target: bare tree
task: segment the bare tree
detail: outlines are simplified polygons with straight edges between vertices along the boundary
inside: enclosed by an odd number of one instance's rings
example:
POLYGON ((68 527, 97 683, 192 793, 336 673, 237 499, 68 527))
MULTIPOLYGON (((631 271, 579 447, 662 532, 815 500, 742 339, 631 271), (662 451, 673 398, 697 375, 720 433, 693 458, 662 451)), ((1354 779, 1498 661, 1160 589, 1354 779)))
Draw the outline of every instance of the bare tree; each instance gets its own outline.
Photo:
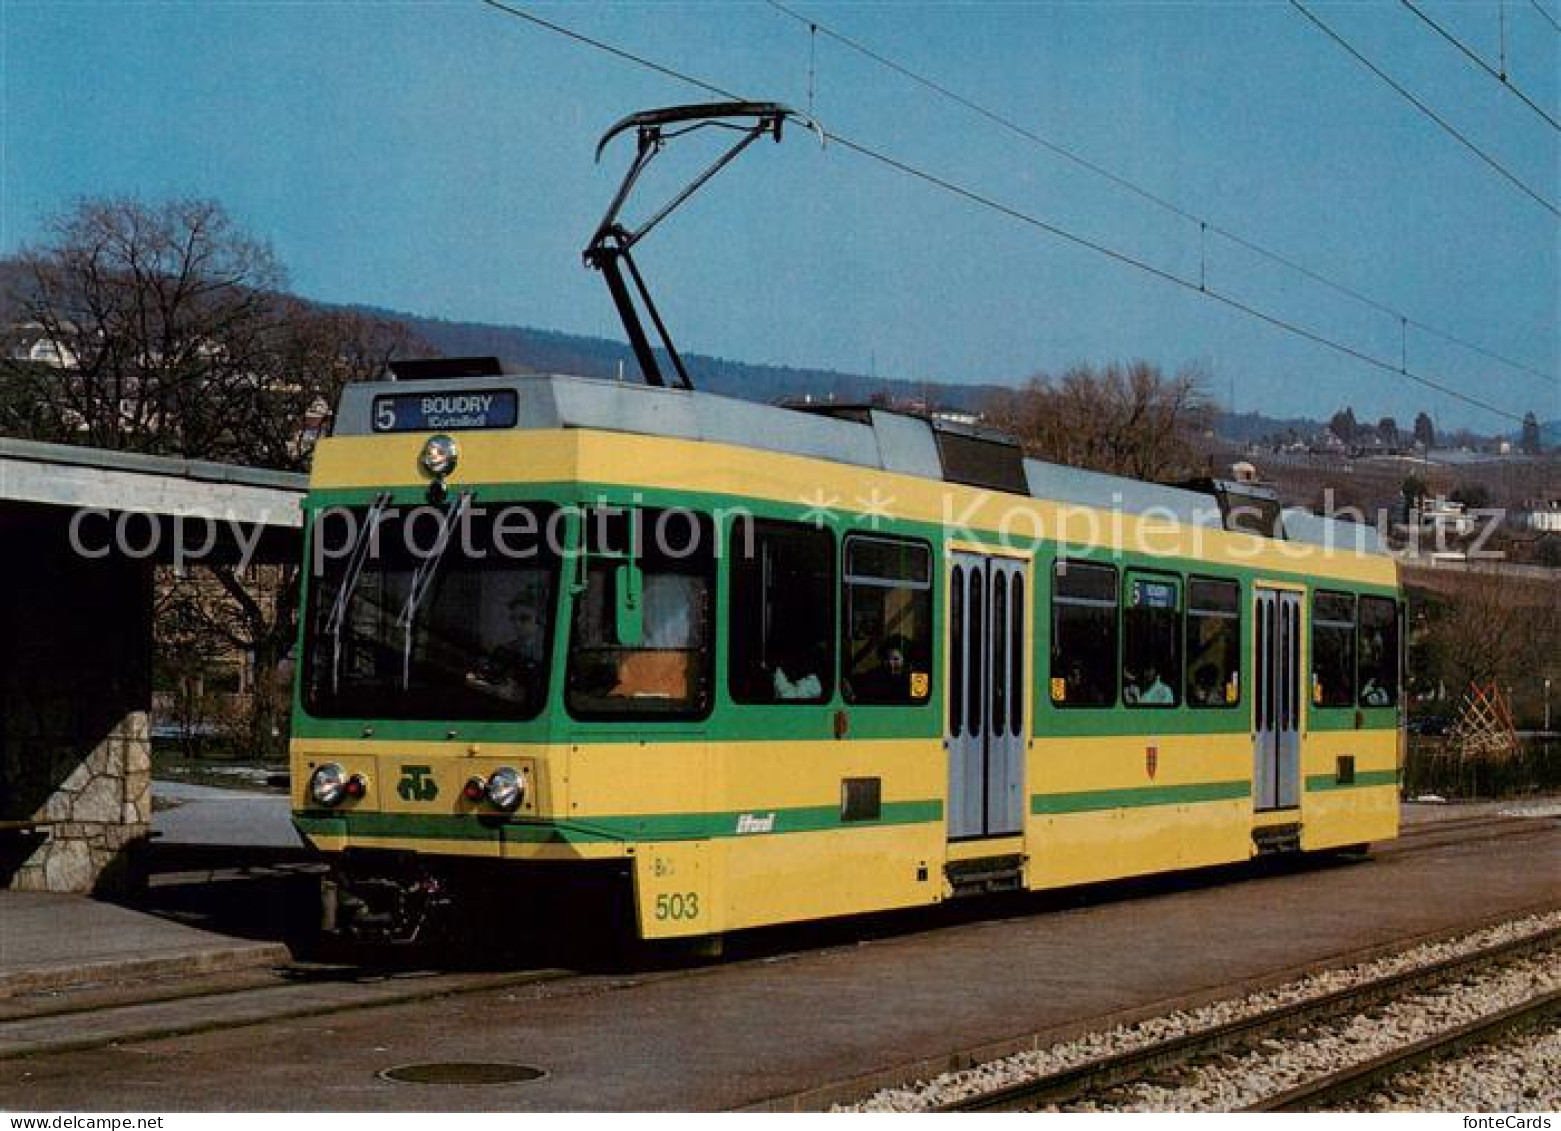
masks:
POLYGON ((1187 368, 1169 378, 1155 365, 1140 360, 1123 365, 1113 363, 1099 369, 1086 365, 1075 365, 1055 380, 1039 374, 1020 390, 1000 395, 986 408, 986 416, 1018 437, 1031 455, 1054 462, 1149 480, 1184 479, 1203 470, 1206 434, 1212 429, 1215 406, 1202 387, 1202 374, 1187 368))
MULTIPOLYGON (((245 573, 229 563, 195 566, 180 575, 164 569, 159 579, 157 626, 160 657, 175 657, 191 651, 204 658, 197 668, 207 672, 223 653, 244 658, 247 696, 237 737, 248 755, 270 762, 284 757, 288 707, 284 661, 296 636, 300 565, 296 563, 253 566, 245 573)), ((182 667, 177 660, 163 660, 174 669, 182 667)))
POLYGON ((371 380, 383 374, 390 359, 426 356, 433 351, 425 341, 402 324, 348 310, 323 308, 289 297, 276 300, 278 330, 254 380, 235 392, 232 409, 242 426, 246 460, 257 465, 306 470, 317 440, 329 433, 343 388, 351 382, 371 380))
POLYGON ((1423 686, 1444 686, 1455 702, 1469 684, 1495 682, 1503 688, 1521 687, 1554 666, 1554 642, 1561 633, 1561 591, 1552 583, 1502 574, 1469 574, 1438 577, 1440 592, 1412 591, 1411 606, 1417 630, 1411 638, 1415 648, 1411 664, 1416 681, 1423 686))
POLYGON ((49 225, 49 242, 22 253, 23 283, 15 303, 20 319, 48 345, 55 364, 26 367, 48 438, 101 447, 216 457, 236 455, 226 392, 252 380, 273 324, 273 295, 285 276, 268 247, 239 230, 219 205, 205 200, 178 201, 155 207, 124 199, 82 202, 49 225))
POLYGON ((325 310, 280 292, 286 275, 268 246, 239 228, 218 202, 186 199, 153 206, 129 199, 84 200, 49 224, 47 241, 21 254, 21 282, 11 303, 21 333, 44 345, 43 360, 7 350, 5 389, 0 390, 0 429, 40 439, 291 469, 302 469, 346 382, 374 377, 391 355, 416 356, 430 351, 401 325, 349 311, 325 310))
MULTIPOLYGON (((14 325, 0 371, 0 432, 62 442, 297 470, 307 469, 316 440, 328 430, 343 385, 377 376, 391 356, 419 356, 432 351, 402 325, 350 311, 325 309, 283 293, 285 273, 267 244, 242 231, 217 202, 191 199, 157 205, 114 199, 84 201, 49 224, 46 242, 23 252, 10 307, 14 325)), ((247 744, 256 755, 276 754, 279 731, 285 730, 286 695, 276 676, 297 627, 297 566, 264 567, 245 576, 231 565, 211 564, 178 576, 164 569, 159 585, 159 649, 209 661, 220 650, 242 656, 251 673, 247 744)))

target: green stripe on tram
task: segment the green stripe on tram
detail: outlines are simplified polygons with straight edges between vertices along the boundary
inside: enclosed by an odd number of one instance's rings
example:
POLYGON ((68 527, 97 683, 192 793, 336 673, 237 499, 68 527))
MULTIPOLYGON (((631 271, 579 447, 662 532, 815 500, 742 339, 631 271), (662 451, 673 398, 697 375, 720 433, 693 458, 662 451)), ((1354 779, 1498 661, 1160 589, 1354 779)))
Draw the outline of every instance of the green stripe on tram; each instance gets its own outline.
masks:
POLYGON ((844 822, 837 805, 791 808, 763 808, 717 813, 663 814, 611 816, 563 822, 477 815, 414 814, 369 812, 345 813, 312 810, 293 814, 295 823, 307 835, 375 839, 413 839, 550 844, 580 844, 643 841, 701 840, 741 836, 815 832, 843 829, 938 822, 943 819, 943 805, 939 799, 884 803, 879 818, 844 822), (747 817, 741 832, 738 820, 747 817))
MULTIPOLYGON (((1233 781, 1032 795, 1031 812, 1036 815, 1052 815, 1181 804, 1190 804, 1250 798, 1253 786, 1249 780, 1233 781)), ((1394 770, 1360 771, 1353 782, 1340 783, 1335 774, 1311 775, 1306 778, 1305 787, 1308 792, 1393 785, 1398 783, 1398 772, 1394 770)))
POLYGON ((1243 780, 1063 793, 1031 795, 1031 813, 1038 815, 1054 815, 1117 809, 1211 802, 1251 798, 1252 782, 1243 780))
POLYGON ((1316 792, 1369 787, 1375 787, 1398 784, 1399 777, 1396 769, 1388 770, 1358 771, 1351 782, 1340 782, 1335 773, 1315 775, 1309 775, 1306 779, 1306 791, 1316 792))

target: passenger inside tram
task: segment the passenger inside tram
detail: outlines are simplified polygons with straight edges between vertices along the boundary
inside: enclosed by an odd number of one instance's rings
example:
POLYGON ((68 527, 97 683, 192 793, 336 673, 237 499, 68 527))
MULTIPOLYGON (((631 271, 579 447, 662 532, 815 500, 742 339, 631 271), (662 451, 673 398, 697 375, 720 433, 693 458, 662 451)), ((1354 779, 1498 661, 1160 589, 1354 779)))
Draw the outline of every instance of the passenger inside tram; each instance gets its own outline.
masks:
POLYGON ((1220 674, 1215 664, 1211 662, 1200 665, 1194 672, 1189 696, 1193 704, 1199 706, 1216 706, 1225 704, 1225 692, 1221 685, 1220 674))
POLYGON ((891 635, 879 645, 877 666, 857 677, 853 683, 855 694, 861 701, 885 703, 904 702, 911 699, 911 675, 908 660, 910 645, 903 636, 891 635))
POLYGON ((1142 705, 1175 705, 1175 693, 1161 678, 1157 667, 1151 662, 1145 667, 1141 677, 1128 673, 1123 692, 1123 698, 1126 703, 1142 705))

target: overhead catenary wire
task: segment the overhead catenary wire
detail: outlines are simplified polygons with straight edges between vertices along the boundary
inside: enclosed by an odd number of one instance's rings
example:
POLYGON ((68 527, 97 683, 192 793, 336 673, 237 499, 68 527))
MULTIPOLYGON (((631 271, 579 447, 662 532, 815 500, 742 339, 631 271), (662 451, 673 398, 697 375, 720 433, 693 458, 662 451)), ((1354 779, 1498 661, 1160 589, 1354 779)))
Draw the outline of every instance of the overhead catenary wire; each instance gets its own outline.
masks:
POLYGON ((536 15, 528 11, 497 0, 479 0, 485 5, 563 36, 605 52, 655 72, 693 86, 731 101, 742 101, 736 94, 684 73, 613 46, 536 15))
POLYGON ((1250 305, 1235 297, 1207 287, 1106 245, 1079 235, 1025 212, 833 132, 828 136, 832 143, 1033 227, 1215 301, 1277 328, 1333 350, 1384 371, 1402 376, 1423 386, 1508 419, 1521 422, 1520 416, 1341 342, 1289 320, 1250 305))
POLYGON ((1400 0, 1401 4, 1439 35, 1455 47, 1466 57, 1523 102, 1554 129, 1561 131, 1561 122, 1527 96, 1524 92, 1511 82, 1504 67, 1500 70, 1491 67, 1485 60, 1426 13, 1411 0, 1400 0))
POLYGON ((778 0, 767 0, 771 7, 810 29, 810 38, 820 34, 1055 155, 1102 178, 1173 215, 1200 227, 1200 237, 1212 233, 1232 244, 1418 330, 1547 383, 1555 381, 1555 376, 1447 331, 1369 295, 1260 242, 1199 215, 993 109, 971 99, 778 0))
POLYGON ((1541 195, 1472 141, 1374 63, 1298 0, 1289 0, 1290 4, 1359 63, 1368 69, 1447 133, 1476 155, 1499 175, 1561 220, 1561 208, 1541 195))
POLYGON ((1561 33, 1561 25, 1539 2, 1539 0, 1528 0, 1535 9, 1551 26, 1557 33, 1561 33))
MULTIPOLYGON (((994 212, 1219 303, 1273 327, 1383 371, 1400 376, 1469 405, 1519 423, 1523 417, 1380 358, 1273 313, 1254 307, 1234 296, 1215 291, 1120 250, 1078 234, 1022 210, 930 172, 839 133, 826 131, 829 142, 888 168, 931 185, 951 195, 994 212)), ((742 96, 730 90, 570 29, 500 0, 480 0, 485 5, 625 61, 731 101, 744 101, 742 96)))

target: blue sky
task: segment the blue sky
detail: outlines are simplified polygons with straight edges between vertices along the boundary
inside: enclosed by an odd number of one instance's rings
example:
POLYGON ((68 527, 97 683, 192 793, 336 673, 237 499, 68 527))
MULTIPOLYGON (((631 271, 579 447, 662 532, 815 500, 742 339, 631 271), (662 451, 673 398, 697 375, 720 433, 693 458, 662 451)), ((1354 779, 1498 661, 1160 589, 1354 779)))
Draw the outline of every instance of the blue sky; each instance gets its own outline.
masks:
MULTIPOLYGON (((596 137, 626 112, 709 97, 477 3, 44 3, 4 0, 0 252, 40 239, 43 220, 83 195, 212 196, 274 247, 300 294, 437 315, 621 337, 605 289, 578 256, 631 155, 624 141, 593 165, 596 137)), ((1512 412, 1561 417, 1561 253, 1557 217, 1518 191, 1327 39, 1287 3, 874 4, 787 0, 788 6, 1220 226, 1301 262, 1408 315, 1549 374, 1535 377, 1411 329, 1409 368, 1512 412)), ((1511 428, 1503 419, 1280 332, 1196 295, 878 166, 799 130, 748 153, 643 244, 638 256, 682 349, 754 361, 831 367, 919 379, 1012 382, 1074 362, 1146 357, 1169 368, 1201 364, 1216 395, 1241 410, 1323 415, 1348 402, 1361 418, 1429 409, 1442 427, 1511 428)), ((747 96, 807 107, 811 54, 817 117, 827 128, 1185 278, 1197 279, 1203 258, 1213 287, 1378 357, 1399 358, 1399 322, 1214 237, 1201 249, 1199 228, 1035 147, 821 35, 764 3, 517 3, 519 7, 747 96)), ((1394 1, 1307 6, 1542 196, 1561 205, 1561 135, 1394 1)), ((1504 44, 1510 81, 1559 118, 1561 34, 1529 0, 1423 0, 1422 9, 1494 64, 1504 44)), ((706 153, 703 140, 670 149, 646 202, 706 153)), ((1560 23, 1561 4, 1537 0, 1560 23)))

